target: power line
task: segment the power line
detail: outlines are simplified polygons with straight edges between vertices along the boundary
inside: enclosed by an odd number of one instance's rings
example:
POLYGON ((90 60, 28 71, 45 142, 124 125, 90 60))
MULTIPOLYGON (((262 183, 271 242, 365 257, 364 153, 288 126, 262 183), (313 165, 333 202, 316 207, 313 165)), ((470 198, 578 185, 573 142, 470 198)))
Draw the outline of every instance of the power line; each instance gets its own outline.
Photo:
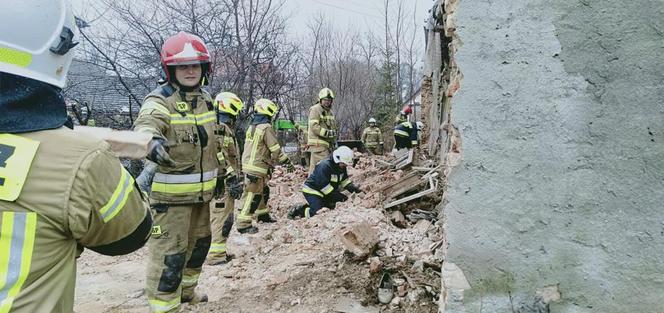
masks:
POLYGON ((320 4, 349 12, 350 12, 364 16, 369 17, 380 19, 382 19, 382 17, 376 15, 358 11, 351 9, 323 2, 319 0, 312 0, 315 2, 320 4))

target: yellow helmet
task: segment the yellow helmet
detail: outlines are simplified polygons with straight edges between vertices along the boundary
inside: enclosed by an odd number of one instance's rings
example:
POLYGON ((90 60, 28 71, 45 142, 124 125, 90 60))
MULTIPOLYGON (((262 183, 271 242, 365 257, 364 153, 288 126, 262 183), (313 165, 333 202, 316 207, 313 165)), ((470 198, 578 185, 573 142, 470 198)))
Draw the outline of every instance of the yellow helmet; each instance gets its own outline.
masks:
POLYGON ((335 96, 332 90, 326 87, 326 88, 321 89, 319 93, 319 100, 321 100, 327 98, 334 99, 335 97, 335 96))
POLYGON ((221 92, 216 96, 215 100, 214 105, 218 110, 219 112, 223 112, 228 113, 236 117, 242 109, 243 109, 244 105, 242 101, 236 94, 229 92, 221 92))
POLYGON ((273 102, 267 99, 263 98, 258 100, 257 100, 254 106, 254 111, 258 113, 266 115, 270 117, 273 117, 279 110, 279 106, 273 102))

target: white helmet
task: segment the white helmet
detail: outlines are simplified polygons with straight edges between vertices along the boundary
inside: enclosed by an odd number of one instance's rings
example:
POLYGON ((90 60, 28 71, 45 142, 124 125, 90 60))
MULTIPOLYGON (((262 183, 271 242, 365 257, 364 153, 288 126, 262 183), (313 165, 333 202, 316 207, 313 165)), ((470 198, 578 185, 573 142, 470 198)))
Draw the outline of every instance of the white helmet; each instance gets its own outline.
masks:
POLYGON ((371 123, 376 123, 376 119, 374 118, 370 118, 368 122, 371 123))
POLYGON ((75 18, 68 0, 3 0, 2 7, 0 11, 0 38, 0 72, 8 73, 44 82, 61 88, 64 87, 68 70, 73 58, 74 52, 69 50, 76 45, 75 39, 78 35, 75 18))
POLYGON ((348 165, 352 164, 354 155, 352 150, 349 147, 345 146, 341 146, 334 150, 333 153, 333 159, 335 163, 344 163, 348 165))
POLYGON ((416 126, 419 131, 423 130, 424 126, 424 124, 422 122, 418 121, 416 122, 416 126))

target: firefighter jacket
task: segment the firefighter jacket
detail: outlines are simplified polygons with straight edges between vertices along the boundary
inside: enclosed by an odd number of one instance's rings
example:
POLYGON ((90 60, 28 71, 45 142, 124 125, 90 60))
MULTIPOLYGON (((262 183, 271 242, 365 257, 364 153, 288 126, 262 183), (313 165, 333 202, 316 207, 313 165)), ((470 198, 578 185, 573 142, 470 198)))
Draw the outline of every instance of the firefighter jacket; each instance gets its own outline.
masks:
POLYGON ((234 119, 227 114, 223 113, 218 113, 218 123, 215 130, 215 135, 218 143, 217 156, 219 162, 221 166, 220 170, 220 174, 225 176, 232 175, 239 175, 241 171, 239 149, 236 142, 234 128, 233 129, 234 119))
POLYGON ((366 147, 376 147, 383 144, 382 132, 381 132, 380 128, 379 128, 375 126, 370 126, 366 128, 365 128, 363 132, 361 140, 366 147))
POLYGON ((337 163, 334 162, 331 156, 321 161, 316 165, 314 170, 305 181, 302 191, 305 193, 317 196, 322 198, 327 196, 334 192, 340 192, 352 183, 348 176, 346 169, 339 167, 337 163))
POLYGON ((418 133, 417 128, 415 123, 411 122, 403 122, 394 127, 394 135, 404 138, 409 138, 413 146, 418 145, 418 133))
POLYGON ((126 254, 137 250, 147 241, 152 227, 152 221, 146 196, 140 191, 133 178, 124 168, 107 143, 63 127, 55 129, 16 134, 0 133, 0 247, 0 312, 30 313, 41 312, 70 313, 73 309, 76 274, 76 258, 82 251, 77 245, 108 255, 126 254))
POLYGON ((255 114, 252 122, 246 132, 244 150, 242 156, 242 169, 244 173, 264 178, 268 177, 271 170, 277 163, 286 163, 289 159, 282 151, 277 139, 275 132, 271 126, 269 117, 262 114, 255 114))
POLYGON ((334 116, 331 110, 326 109, 319 103, 310 108, 308 120, 308 134, 307 143, 311 149, 315 151, 332 150, 336 144, 337 136, 337 124, 334 116))
POLYGON ((151 187, 150 199, 153 204, 187 204, 207 202, 211 200, 216 183, 218 172, 219 163, 217 159, 218 143, 213 137, 217 118, 212 103, 212 99, 208 93, 200 89, 190 92, 184 92, 174 85, 167 83, 156 89, 146 97, 134 126, 136 131, 145 132, 167 140, 170 156, 176 163, 175 167, 158 166, 151 187))

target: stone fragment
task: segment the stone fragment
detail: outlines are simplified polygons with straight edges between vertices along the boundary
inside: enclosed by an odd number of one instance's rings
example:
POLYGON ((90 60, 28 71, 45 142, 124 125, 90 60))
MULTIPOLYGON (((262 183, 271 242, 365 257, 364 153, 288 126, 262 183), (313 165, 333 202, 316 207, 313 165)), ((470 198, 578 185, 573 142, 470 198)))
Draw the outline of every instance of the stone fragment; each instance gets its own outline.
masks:
POLYGON ((341 242, 347 250, 353 254, 358 258, 366 258, 373 252, 378 242, 378 233, 365 221, 353 225, 349 228, 343 229, 338 233, 341 242))

